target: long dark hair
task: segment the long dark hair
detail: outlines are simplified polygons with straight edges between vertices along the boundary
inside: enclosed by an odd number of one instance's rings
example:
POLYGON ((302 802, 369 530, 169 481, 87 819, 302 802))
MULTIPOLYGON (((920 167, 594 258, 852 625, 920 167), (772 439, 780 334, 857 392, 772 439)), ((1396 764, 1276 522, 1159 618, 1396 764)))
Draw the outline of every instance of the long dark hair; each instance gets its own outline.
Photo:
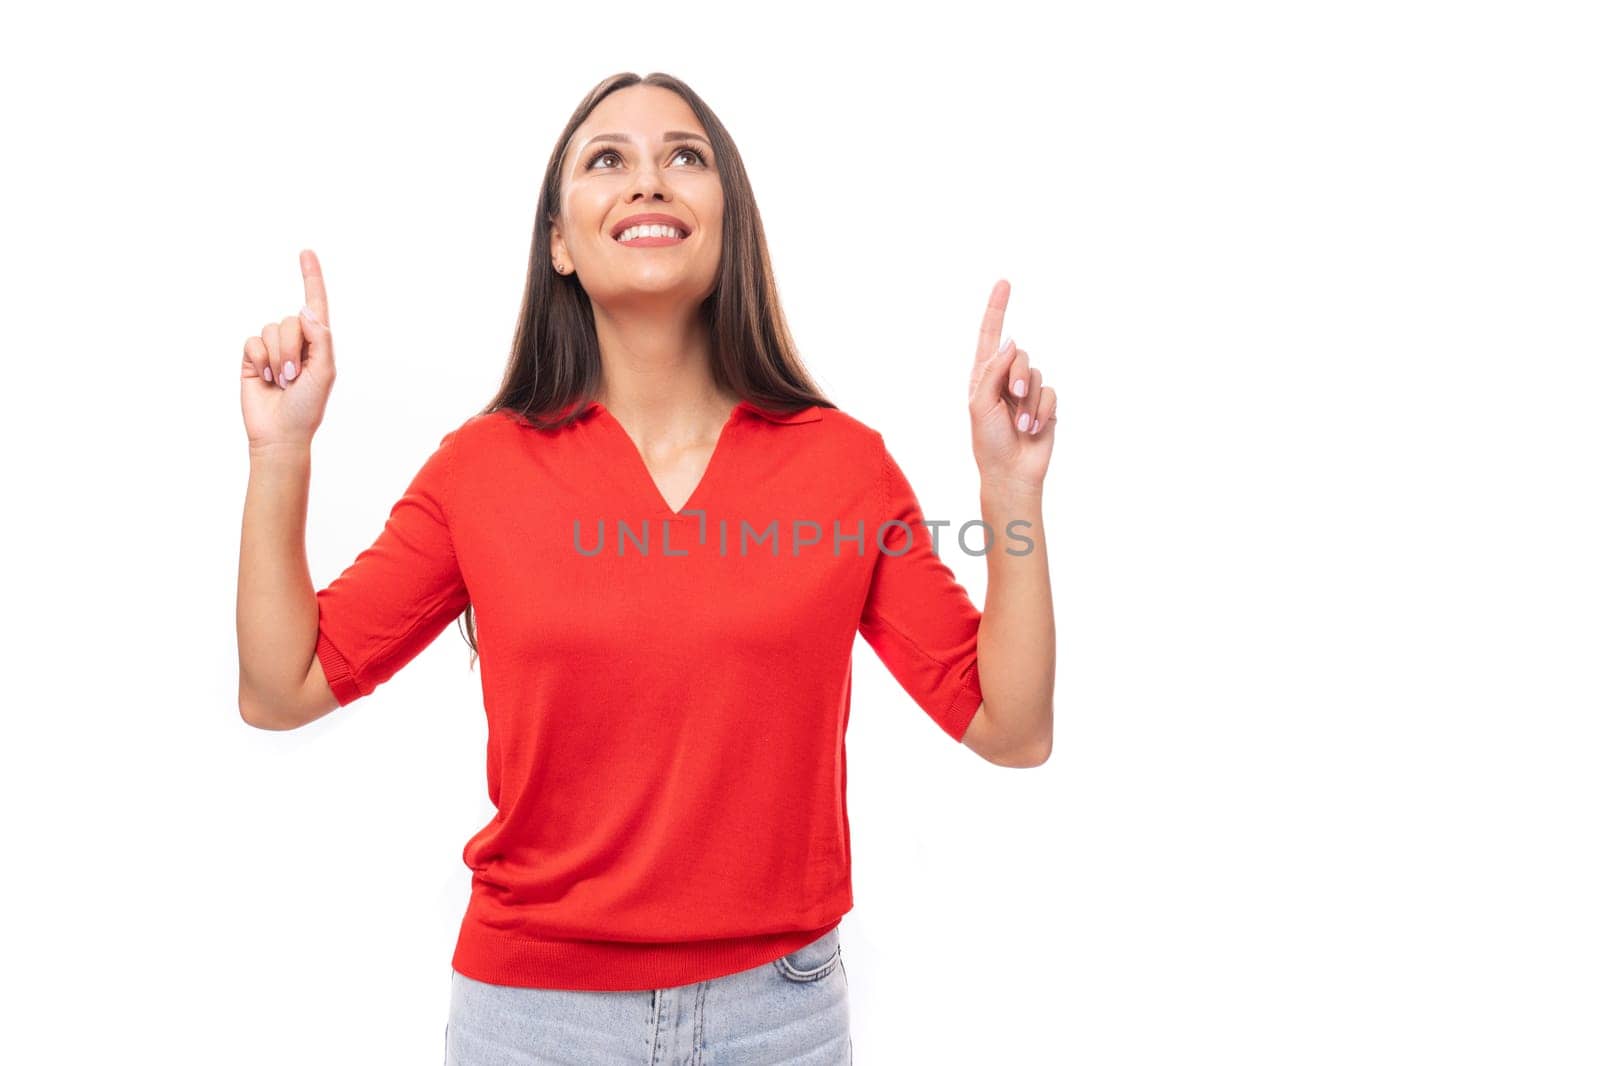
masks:
MULTIPOLYGON (((590 299, 574 274, 556 274, 550 260, 552 224, 560 212, 560 175, 572 135, 604 98, 622 88, 642 84, 673 90, 689 105, 709 137, 724 196, 721 257, 716 286, 699 308, 709 330, 713 381, 759 407, 786 414, 813 405, 833 408, 805 370, 782 310, 759 211, 741 156, 725 126, 698 94, 677 78, 660 72, 643 75, 620 73, 604 79, 587 94, 567 122, 548 161, 540 192, 523 301, 510 355, 499 391, 480 413, 508 410, 537 429, 555 429, 580 416, 595 396, 602 367, 590 299)), ((464 612, 467 640, 476 661, 478 647, 471 603, 464 612)))

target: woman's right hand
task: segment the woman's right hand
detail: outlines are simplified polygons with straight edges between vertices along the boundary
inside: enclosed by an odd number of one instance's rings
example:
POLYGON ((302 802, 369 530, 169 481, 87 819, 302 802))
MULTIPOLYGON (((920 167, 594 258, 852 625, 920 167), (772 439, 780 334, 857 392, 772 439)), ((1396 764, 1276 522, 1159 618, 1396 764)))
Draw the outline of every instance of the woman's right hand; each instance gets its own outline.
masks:
POLYGON ((241 387, 241 407, 251 449, 283 444, 307 446, 321 422, 336 371, 326 295, 319 261, 310 248, 300 252, 300 264, 304 283, 305 305, 298 314, 264 326, 261 333, 245 340, 241 387))

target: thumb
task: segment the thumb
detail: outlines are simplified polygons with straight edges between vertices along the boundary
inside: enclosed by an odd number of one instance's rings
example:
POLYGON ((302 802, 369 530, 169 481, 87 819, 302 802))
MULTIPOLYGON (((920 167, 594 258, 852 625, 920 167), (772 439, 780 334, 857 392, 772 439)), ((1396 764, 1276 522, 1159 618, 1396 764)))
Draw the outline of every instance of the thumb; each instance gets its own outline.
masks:
POLYGON ((1005 400, 1007 396, 1003 382, 1008 379, 1011 366, 1016 358, 1016 348, 1014 340, 1008 338, 992 356, 975 366, 970 387, 971 399, 976 400, 980 398, 986 405, 1005 400))
POLYGON ((334 357, 331 331, 317 316, 309 306, 302 306, 299 312, 299 316, 306 341, 305 362, 321 371, 331 373, 334 368, 334 357))

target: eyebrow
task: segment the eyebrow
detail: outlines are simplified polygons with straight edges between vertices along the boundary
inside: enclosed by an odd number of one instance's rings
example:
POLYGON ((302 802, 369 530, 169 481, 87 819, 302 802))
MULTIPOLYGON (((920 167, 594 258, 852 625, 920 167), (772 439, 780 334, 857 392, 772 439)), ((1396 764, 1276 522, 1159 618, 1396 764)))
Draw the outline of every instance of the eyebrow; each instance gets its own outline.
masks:
MULTIPOLYGON (((709 146, 709 141, 704 137, 693 132, 673 130, 664 132, 661 139, 666 142, 697 141, 709 146)), ((613 140, 631 143, 635 143, 634 138, 626 133, 618 132, 598 133, 583 144, 585 148, 597 141, 606 140, 613 140)))

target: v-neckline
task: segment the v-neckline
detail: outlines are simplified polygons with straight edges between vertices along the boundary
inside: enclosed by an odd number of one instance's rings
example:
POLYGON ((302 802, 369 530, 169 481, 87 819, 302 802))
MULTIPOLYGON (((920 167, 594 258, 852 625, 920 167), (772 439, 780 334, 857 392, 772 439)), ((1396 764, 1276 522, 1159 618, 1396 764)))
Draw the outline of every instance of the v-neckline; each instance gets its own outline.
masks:
POLYGON ((711 453, 698 481, 681 507, 674 511, 662 492, 641 452, 629 433, 601 401, 591 401, 597 419, 612 430, 631 457, 629 464, 642 492, 660 518, 683 518, 687 512, 703 510, 704 498, 712 485, 713 478, 723 463, 731 430, 749 406, 748 400, 740 400, 731 410, 719 432, 711 453))

